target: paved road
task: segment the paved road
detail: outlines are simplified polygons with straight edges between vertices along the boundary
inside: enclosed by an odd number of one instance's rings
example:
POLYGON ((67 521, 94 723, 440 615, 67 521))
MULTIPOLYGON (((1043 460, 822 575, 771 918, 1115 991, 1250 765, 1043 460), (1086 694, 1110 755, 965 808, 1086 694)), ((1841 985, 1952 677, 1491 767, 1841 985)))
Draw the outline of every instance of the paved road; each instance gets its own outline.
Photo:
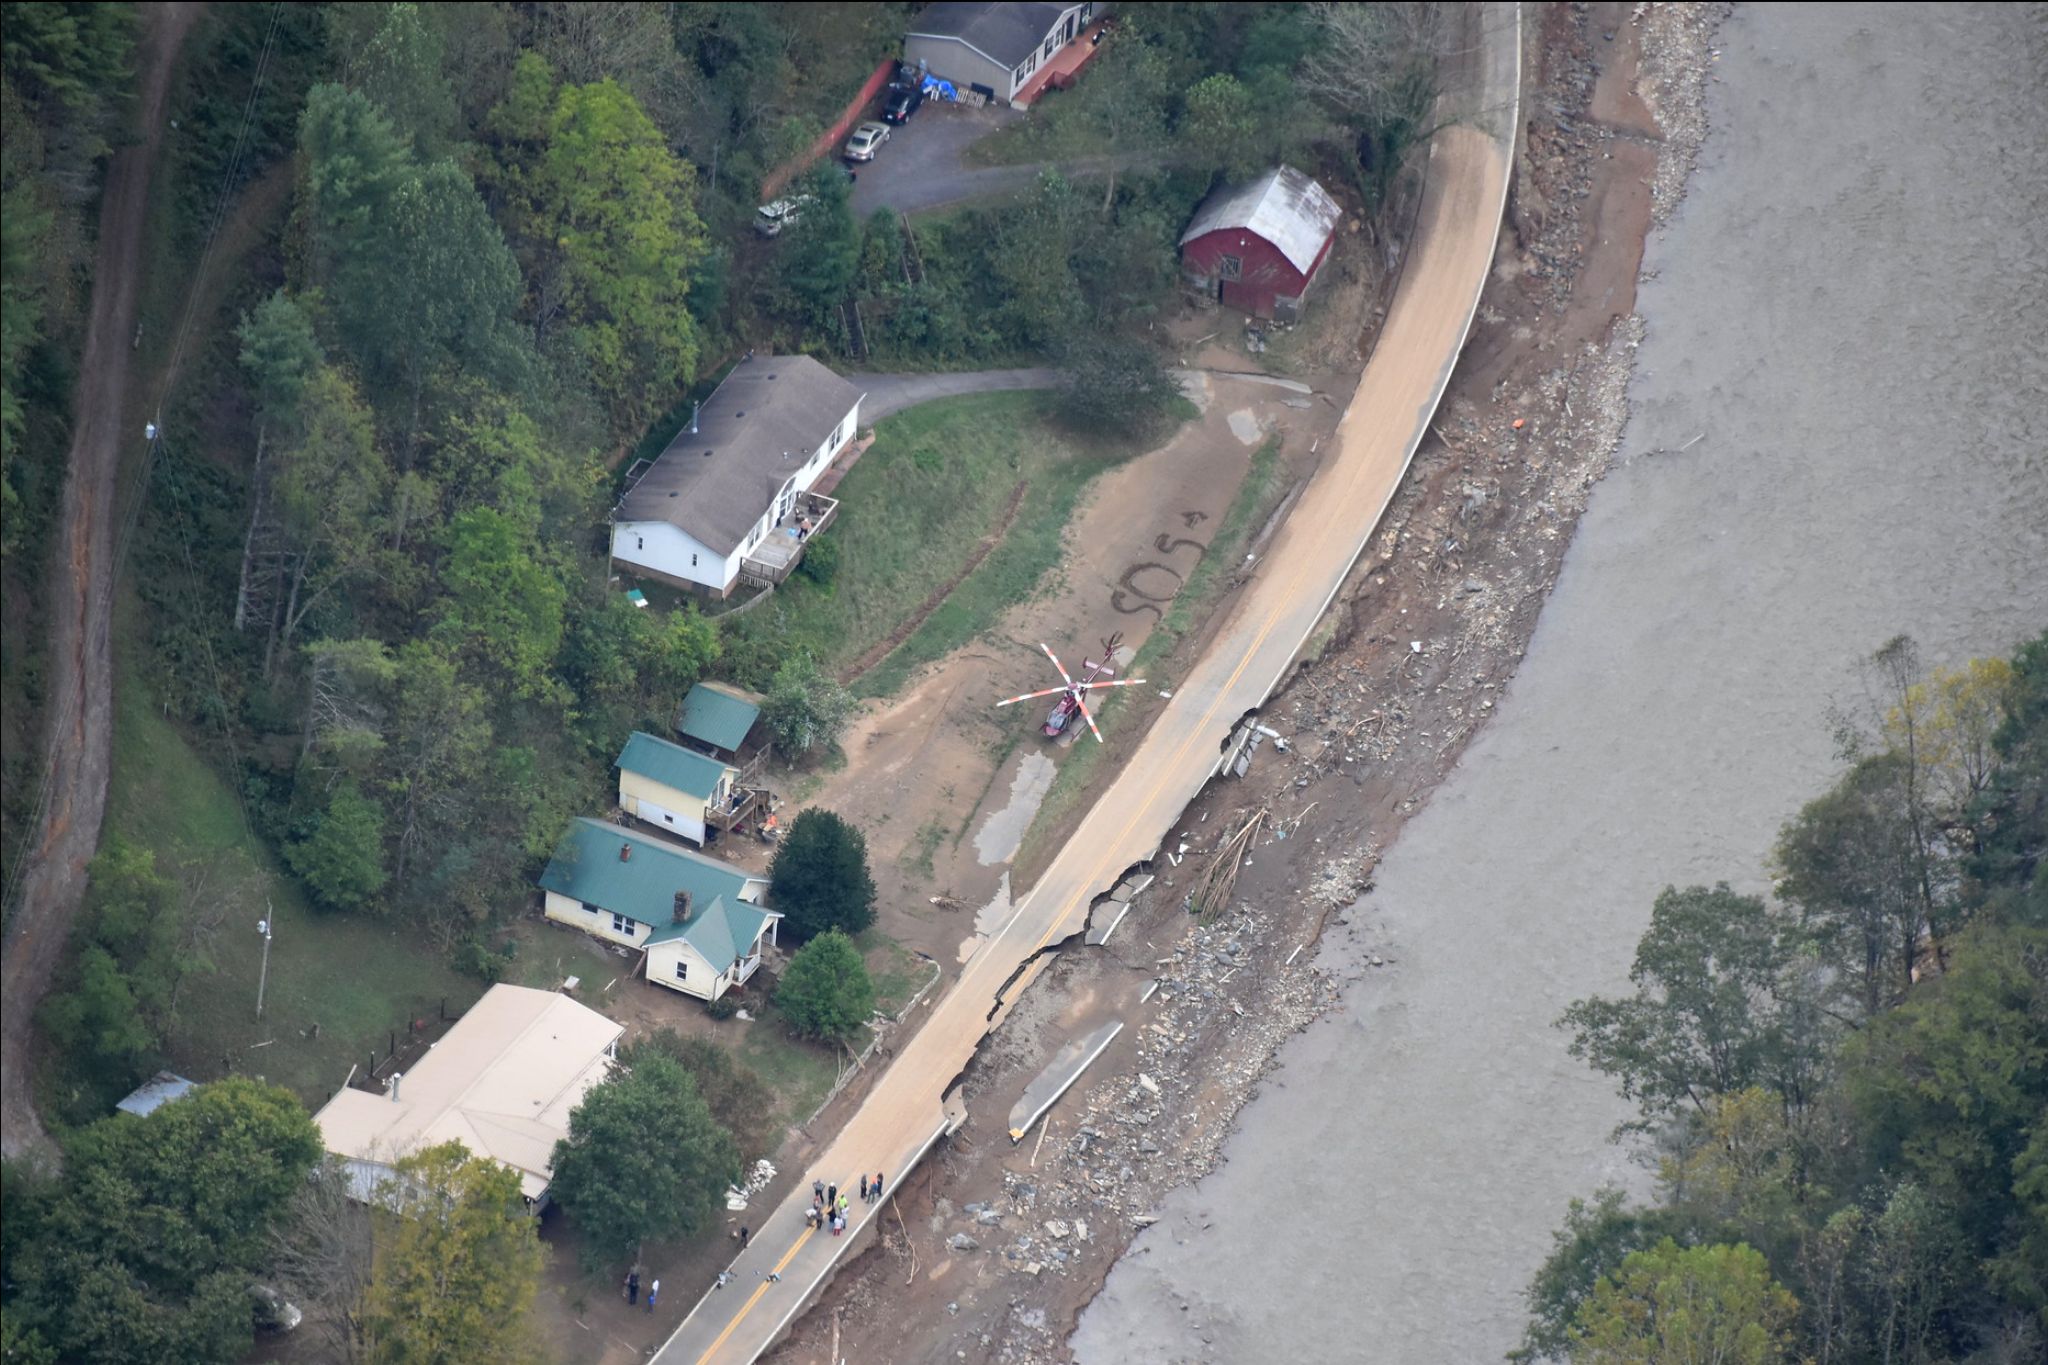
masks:
POLYGON ((4 964, 0 964, 0 1147, 9 1157, 47 1142, 33 1107, 29 1048, 35 1011, 60 959, 83 892, 85 867, 95 853, 105 806, 112 724, 110 620, 116 548, 116 490, 124 442, 141 440, 141 432, 121 430, 128 385, 141 243, 150 178, 162 132, 169 75, 184 37, 203 5, 168 3, 143 5, 139 53, 141 142, 123 146, 110 160, 102 199, 90 321, 73 403, 74 427, 51 581, 51 687, 48 700, 47 765, 40 817, 22 876, 18 908, 7 927, 4 964))
MULTIPOLYGON (((863 1170, 895 1177, 915 1163, 944 1129, 942 1102, 990 1027, 1035 975, 1038 949, 1083 929, 1091 902, 1132 865, 1148 857, 1210 774, 1229 728, 1278 684, 1392 498, 1450 376, 1486 277, 1505 201, 1509 162, 1506 143, 1475 127, 1459 125, 1438 134, 1412 255, 1379 344, 1338 430, 1335 447, 1291 515, 1209 651, 1185 679, 1087 822, 999 930, 981 947, 917 1034, 905 1043, 860 1110, 814 1165, 814 1176, 849 1187, 863 1170)), ((753 1361, 804 1307, 851 1239, 816 1233, 803 1225, 809 1181, 802 1181, 784 1204, 762 1217, 750 1247, 733 1262, 731 1285, 707 1294, 654 1358, 661 1365, 753 1361)), ((1514 90, 1519 36, 1511 6, 1495 4, 1485 37, 1488 74, 1503 90, 1514 90)), ((880 1211, 855 1204, 855 1228, 880 1211)))
POLYGON ((964 372, 912 374, 850 373, 845 378, 866 393, 860 416, 866 426, 906 409, 939 398, 994 391, 1048 389, 1057 385, 1058 371, 1048 368, 1021 368, 964 372))

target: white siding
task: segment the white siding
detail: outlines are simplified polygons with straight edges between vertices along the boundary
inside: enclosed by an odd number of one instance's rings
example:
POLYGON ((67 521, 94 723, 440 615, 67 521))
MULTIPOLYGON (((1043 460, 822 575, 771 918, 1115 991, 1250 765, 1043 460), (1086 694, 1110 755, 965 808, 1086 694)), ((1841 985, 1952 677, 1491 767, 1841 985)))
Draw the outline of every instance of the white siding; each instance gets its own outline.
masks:
POLYGON ((731 984, 723 975, 714 971, 706 960, 683 939, 674 939, 647 949, 646 976, 649 981, 697 998, 715 1001, 731 984), (678 977, 676 970, 679 963, 687 968, 687 976, 678 977))
POLYGON ((553 891, 546 891, 544 917, 591 934, 607 941, 633 947, 644 947, 648 927, 629 920, 622 921, 630 933, 614 928, 617 917, 608 910, 586 907, 584 903, 553 891))
POLYGON ((698 584, 723 594, 737 577, 742 553, 720 556, 677 527, 664 521, 622 522, 612 527, 612 558, 619 563, 645 568, 669 577, 698 584))

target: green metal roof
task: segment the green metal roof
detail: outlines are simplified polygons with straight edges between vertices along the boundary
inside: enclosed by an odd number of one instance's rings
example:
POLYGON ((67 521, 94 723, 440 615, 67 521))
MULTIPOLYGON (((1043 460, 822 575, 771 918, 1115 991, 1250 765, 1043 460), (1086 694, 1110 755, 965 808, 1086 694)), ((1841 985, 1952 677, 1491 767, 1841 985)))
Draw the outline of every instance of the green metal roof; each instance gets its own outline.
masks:
POLYGON ((681 937, 719 971, 725 970, 741 959, 752 947, 770 918, 770 913, 752 905, 717 898, 682 925, 670 924, 654 931, 646 941, 649 948, 681 937))
POLYGON ((635 732, 630 737, 617 762, 618 767, 706 801, 712 797, 725 770, 725 765, 712 758, 643 732, 635 732))
POLYGON ((738 905, 749 876, 724 862, 633 834, 623 828, 583 816, 572 823, 539 881, 543 888, 652 926, 667 927, 673 922, 675 893, 688 890, 695 906, 708 906, 720 897, 738 905), (621 848, 631 847, 631 858, 621 860, 621 848))
POLYGON ((693 687, 684 700, 677 723, 679 733, 721 749, 738 752, 761 712, 757 705, 713 684, 699 683, 693 687))

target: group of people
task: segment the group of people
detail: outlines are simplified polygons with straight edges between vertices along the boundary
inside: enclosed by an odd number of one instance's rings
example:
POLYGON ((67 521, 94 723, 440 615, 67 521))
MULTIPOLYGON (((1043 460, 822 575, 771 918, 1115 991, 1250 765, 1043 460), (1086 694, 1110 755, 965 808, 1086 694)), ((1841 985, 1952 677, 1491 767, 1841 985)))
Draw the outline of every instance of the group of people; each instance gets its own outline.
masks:
MULTIPOLYGON (((806 1214, 807 1224, 814 1228, 828 1228, 836 1237, 845 1230, 850 1201, 836 1184, 828 1185, 823 1180, 813 1180, 813 1204, 806 1214)), ((882 1196, 883 1176, 879 1172, 871 1179, 865 1174, 860 1175, 859 1196, 864 1204, 878 1203, 882 1196)))
MULTIPOLYGON (((629 1271, 624 1288, 626 1298, 630 1306, 638 1303, 641 1286, 641 1279, 637 1266, 629 1271)), ((646 1296, 646 1311, 651 1314, 656 1308, 660 1287, 660 1279, 654 1278, 648 1285, 646 1296)))

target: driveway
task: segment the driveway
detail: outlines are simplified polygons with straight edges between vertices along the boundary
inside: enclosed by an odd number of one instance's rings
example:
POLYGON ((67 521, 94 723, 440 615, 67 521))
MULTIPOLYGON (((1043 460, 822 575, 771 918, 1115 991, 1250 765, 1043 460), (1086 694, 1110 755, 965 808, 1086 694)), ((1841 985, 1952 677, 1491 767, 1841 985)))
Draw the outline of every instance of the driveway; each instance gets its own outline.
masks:
POLYGON ((963 372, 902 374, 850 373, 846 380, 865 391, 861 415, 866 426, 901 411, 938 398, 993 391, 1054 388, 1058 372, 1049 368, 1023 368, 963 372))
POLYGON ((884 208, 907 213, 1027 186, 1039 171, 1035 166, 973 167, 966 162, 964 152, 974 142, 1026 116, 1021 111, 993 105, 977 108, 929 100, 907 123, 896 128, 873 162, 855 167, 857 174, 850 203, 861 220, 884 208))

